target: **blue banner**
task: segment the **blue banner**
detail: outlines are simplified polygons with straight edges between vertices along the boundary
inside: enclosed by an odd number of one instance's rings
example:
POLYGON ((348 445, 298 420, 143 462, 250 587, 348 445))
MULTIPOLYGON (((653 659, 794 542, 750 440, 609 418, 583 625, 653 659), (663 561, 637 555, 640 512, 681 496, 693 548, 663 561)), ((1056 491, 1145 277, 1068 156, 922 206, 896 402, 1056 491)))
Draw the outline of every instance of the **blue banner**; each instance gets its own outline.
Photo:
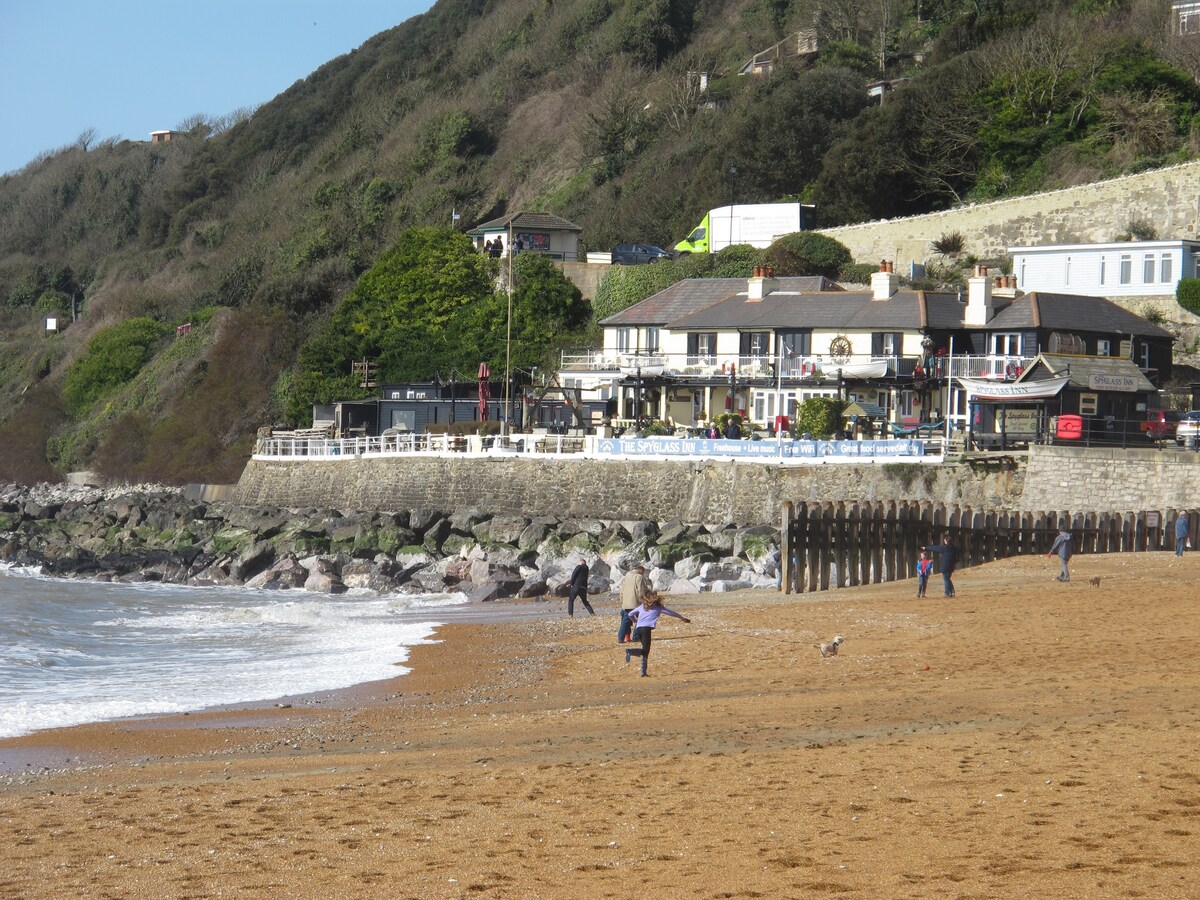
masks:
POLYGON ((918 440, 828 441, 787 440, 780 442, 773 440, 752 441, 719 439, 698 439, 663 437, 601 439, 597 443, 597 450, 601 455, 663 457, 727 457, 755 459, 871 458, 924 456, 925 442, 918 440))

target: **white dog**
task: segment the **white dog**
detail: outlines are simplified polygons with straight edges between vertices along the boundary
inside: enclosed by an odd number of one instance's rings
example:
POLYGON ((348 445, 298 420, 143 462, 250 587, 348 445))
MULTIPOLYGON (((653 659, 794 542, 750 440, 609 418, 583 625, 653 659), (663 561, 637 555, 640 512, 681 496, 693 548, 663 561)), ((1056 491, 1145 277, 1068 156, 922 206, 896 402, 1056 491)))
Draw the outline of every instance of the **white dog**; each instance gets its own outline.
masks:
POLYGON ((844 642, 843 636, 837 635, 832 641, 819 643, 812 645, 819 651, 822 658, 837 656, 840 645, 844 642))

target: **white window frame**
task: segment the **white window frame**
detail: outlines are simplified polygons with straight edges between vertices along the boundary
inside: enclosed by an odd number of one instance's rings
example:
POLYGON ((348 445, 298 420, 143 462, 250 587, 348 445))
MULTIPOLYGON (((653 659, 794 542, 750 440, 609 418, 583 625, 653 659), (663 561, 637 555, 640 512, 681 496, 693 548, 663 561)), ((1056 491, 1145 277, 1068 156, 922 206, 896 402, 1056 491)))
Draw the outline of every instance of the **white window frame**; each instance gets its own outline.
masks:
POLYGON ((1102 286, 1105 284, 1106 274, 1106 256, 1102 254, 1099 259, 1100 266, 1099 269, 1099 282, 1102 286))
POLYGON ((1108 357, 1112 355, 1111 352, 1112 347, 1110 339, 1097 339, 1097 355, 1099 356, 1108 357))
POLYGON ((1019 331, 1013 333, 995 333, 991 335, 992 356, 1021 356, 1022 335, 1019 331))
POLYGON ((1151 252, 1143 254, 1143 284, 1153 284, 1155 281, 1156 267, 1156 254, 1151 252))
POLYGON ((1165 284, 1173 282, 1173 259, 1172 254, 1165 252, 1161 254, 1159 266, 1159 282, 1165 284))
POLYGON ((631 349, 630 344, 631 331, 634 331, 628 327, 618 327, 616 330, 616 349, 618 353, 629 353, 631 349))
POLYGON ((1121 254, 1120 258, 1119 281, 1120 285, 1128 285, 1132 283, 1132 254, 1121 254))

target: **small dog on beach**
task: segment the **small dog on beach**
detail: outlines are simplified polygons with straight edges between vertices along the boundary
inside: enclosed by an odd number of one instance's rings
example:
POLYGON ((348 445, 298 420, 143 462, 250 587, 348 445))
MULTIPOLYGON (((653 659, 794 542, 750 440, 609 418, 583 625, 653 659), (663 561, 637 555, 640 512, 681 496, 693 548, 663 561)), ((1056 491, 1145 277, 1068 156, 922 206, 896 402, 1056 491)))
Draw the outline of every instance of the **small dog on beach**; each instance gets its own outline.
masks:
POLYGON ((819 650, 821 658, 837 656, 840 645, 843 643, 844 639, 841 635, 837 635, 832 641, 813 644, 813 647, 819 650))
POLYGON ((1089 582, 1092 587, 1098 588, 1101 583, 1101 576, 1092 576, 1089 582))

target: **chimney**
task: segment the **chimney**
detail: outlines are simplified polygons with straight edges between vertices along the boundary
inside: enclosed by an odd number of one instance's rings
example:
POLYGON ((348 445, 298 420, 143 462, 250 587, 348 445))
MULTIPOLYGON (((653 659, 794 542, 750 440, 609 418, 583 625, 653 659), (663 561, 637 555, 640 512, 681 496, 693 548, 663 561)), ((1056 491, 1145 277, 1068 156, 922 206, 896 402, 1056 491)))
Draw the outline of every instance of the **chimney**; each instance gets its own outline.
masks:
POLYGON ((970 326, 984 326, 990 321, 994 314, 994 310, 992 298, 992 285, 987 266, 979 265, 974 267, 973 274, 968 280, 968 300, 964 316, 964 324, 970 326))
POLYGON ((879 271, 871 275, 872 300, 888 300, 897 292, 899 285, 899 278, 894 272, 894 264, 889 261, 881 261, 879 271))
POLYGON ((760 302, 765 296, 779 288, 778 281, 774 278, 774 267, 764 266, 754 266, 752 277, 748 280, 747 302, 760 302))
POLYGON ((1015 275, 1007 275, 1005 276, 998 276, 995 281, 995 285, 992 292, 993 297, 1002 298, 1015 299, 1023 295, 1024 292, 1017 288, 1017 279, 1015 275))

